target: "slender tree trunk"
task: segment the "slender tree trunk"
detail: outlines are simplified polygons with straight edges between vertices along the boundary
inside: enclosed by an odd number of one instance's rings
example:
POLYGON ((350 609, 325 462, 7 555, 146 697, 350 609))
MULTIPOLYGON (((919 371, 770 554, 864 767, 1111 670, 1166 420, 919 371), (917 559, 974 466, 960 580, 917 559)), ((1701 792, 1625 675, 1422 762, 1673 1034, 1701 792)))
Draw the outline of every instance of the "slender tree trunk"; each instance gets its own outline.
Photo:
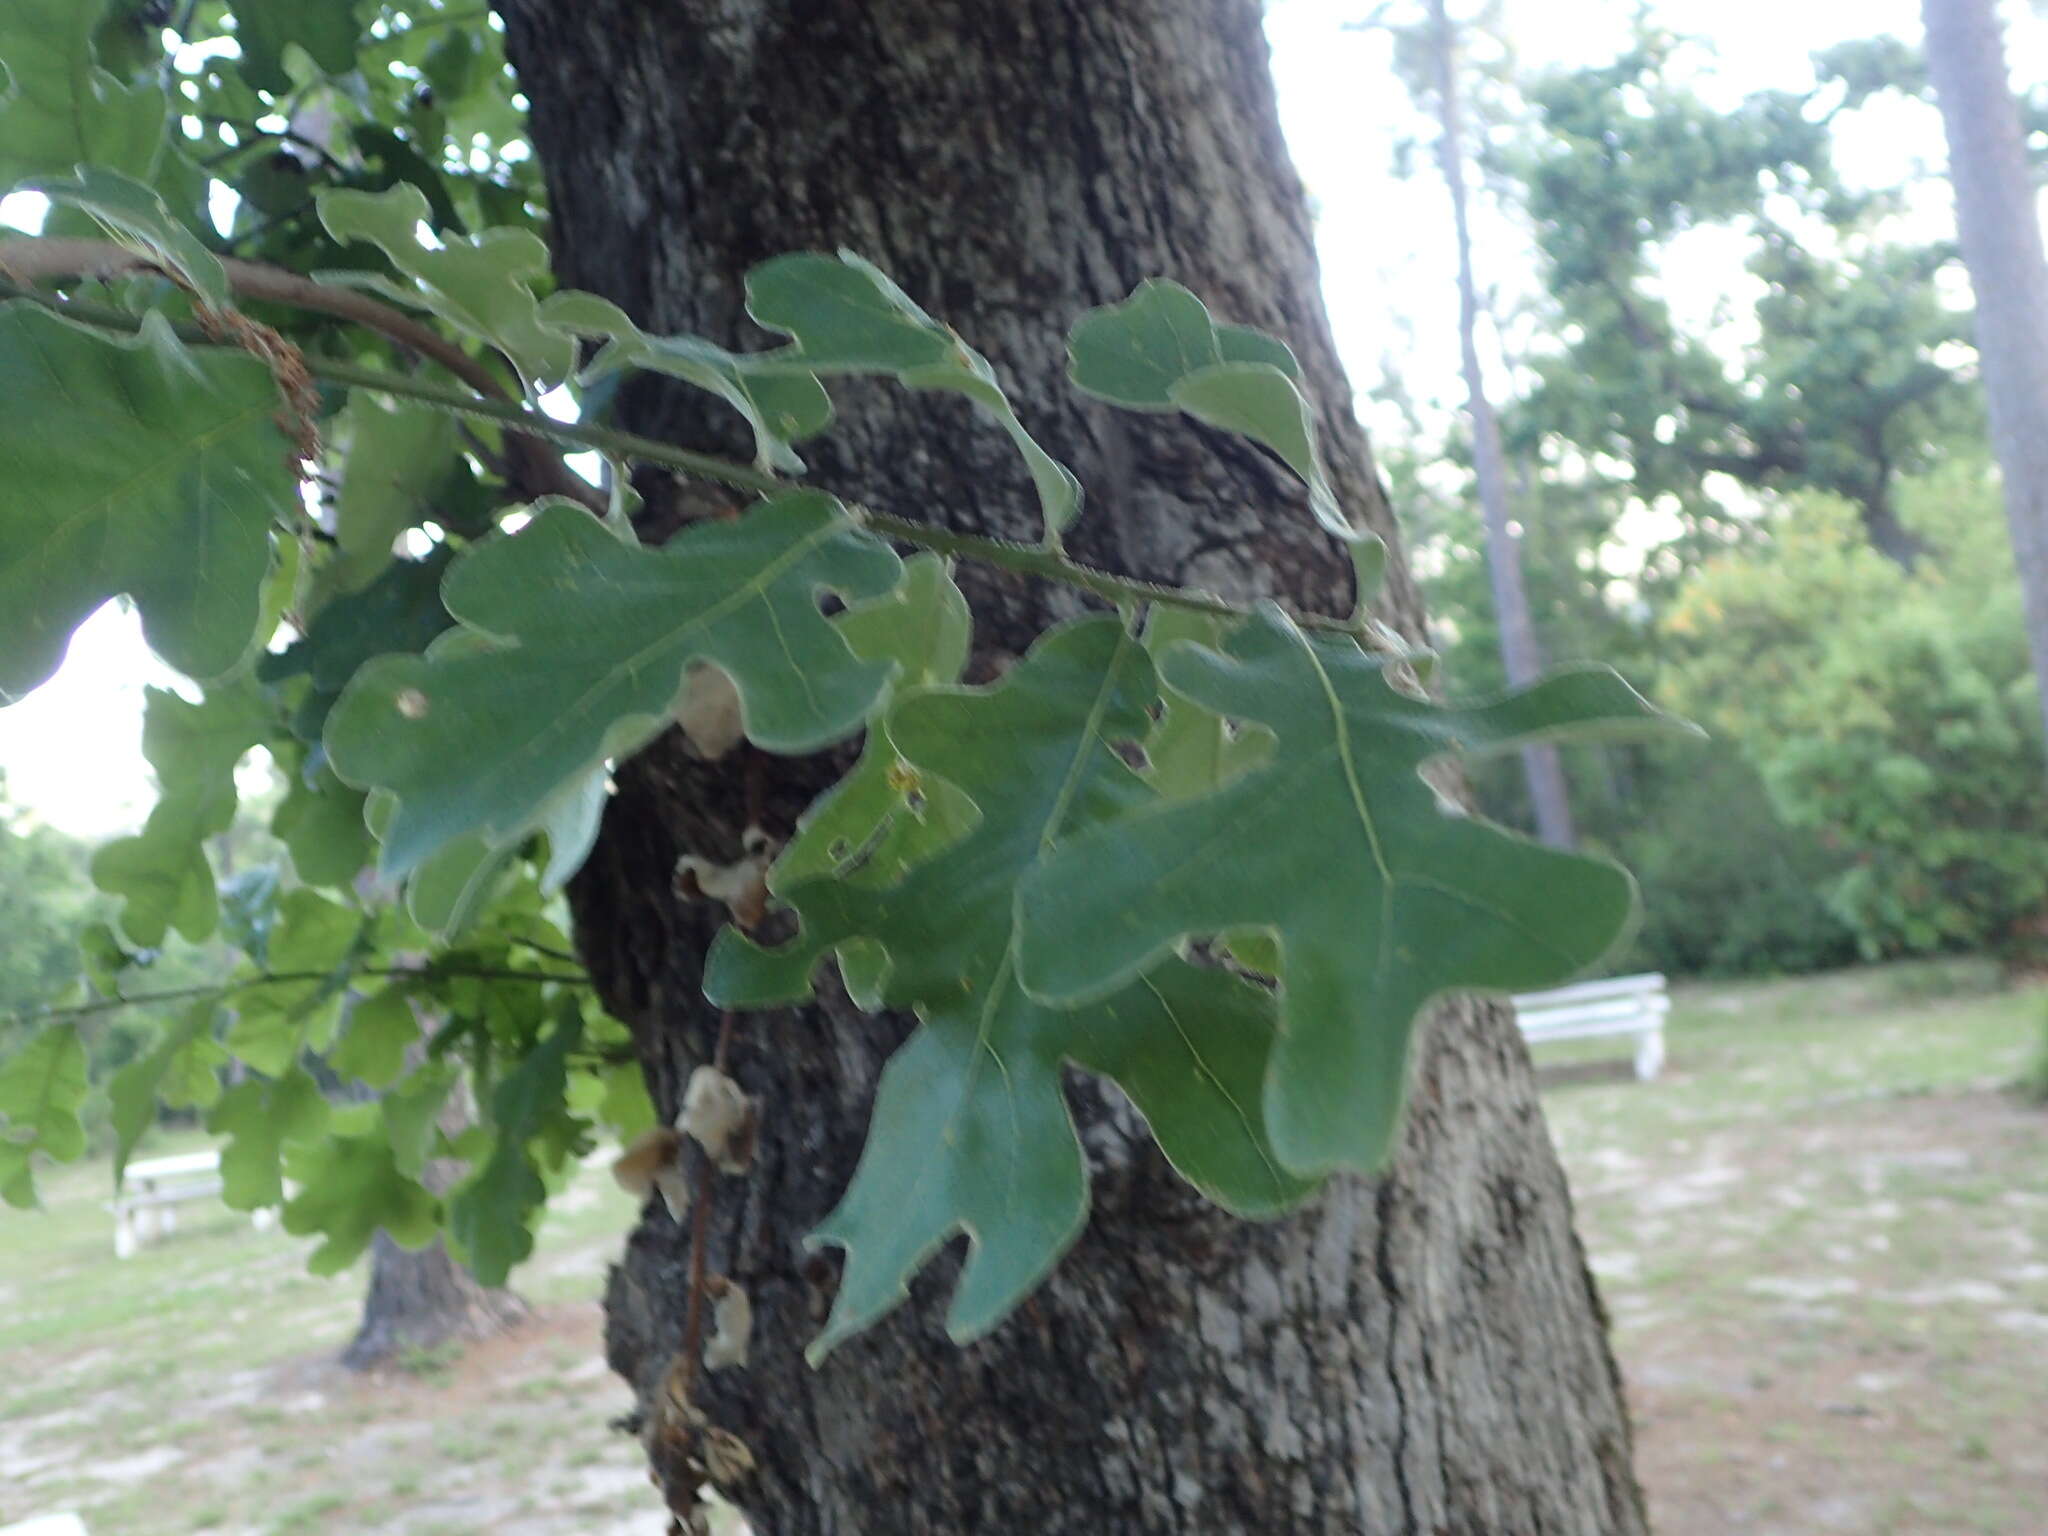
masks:
MULTIPOLYGON (((1509 683, 1522 684, 1535 679, 1543 663, 1529 606, 1518 538, 1511 519, 1508 486, 1498 421, 1487 391, 1476 339, 1480 308, 1471 247, 1457 62, 1457 37, 1443 0, 1430 0, 1440 129, 1439 162, 1452 205, 1458 260, 1461 360, 1502 659, 1509 683)), ((1562 762, 1554 744, 1541 743, 1524 748, 1522 756, 1538 834, 1545 843, 1562 848, 1574 847, 1576 838, 1562 762)))
MULTIPOLYGON (((859 1150, 877 1073, 908 1021, 860 1015, 830 988, 817 1006, 740 1020, 732 1070, 765 1105, 761 1156, 748 1179, 722 1181, 708 1233, 710 1263, 749 1289, 756 1317, 751 1365, 708 1378, 706 1411, 748 1443, 757 1467, 727 1489, 767 1536, 837 1533, 1642 1532, 1620 1388, 1518 1037, 1497 1006, 1442 1009, 1422 1050, 1403 1154, 1384 1180, 1341 1180, 1299 1217, 1245 1224, 1211 1211, 1168 1170, 1120 1100, 1078 1079, 1073 1092, 1094 1174, 1095 1216, 1073 1252, 1010 1321, 964 1350, 944 1341, 937 1314, 956 1267, 948 1255, 914 1285, 908 1305, 812 1370, 800 1358, 829 1301, 838 1264, 800 1241, 844 1188, 859 1150)), ((1260 452, 1182 421, 1123 414, 1082 401, 1064 386, 1063 332, 1075 316, 1153 274, 1180 277, 1224 315, 1286 335, 1302 356, 1335 480, 1354 512, 1390 535, 1384 499, 1327 334, 1301 191, 1279 138, 1257 0, 498 0, 550 187, 555 263, 564 282, 603 291, 648 326, 748 341, 739 278, 749 264, 791 247, 859 250, 994 358, 1034 432, 1075 465, 1091 498, 1071 541, 1084 557, 1139 574, 1336 610, 1351 599, 1343 560, 1316 535, 1299 492, 1260 452)), ((699 992, 701 955, 721 914, 673 894, 678 855, 732 859, 751 809, 782 831, 832 765, 767 761, 751 807, 742 772, 693 762, 668 738, 621 766, 597 851, 572 888, 580 945, 610 1005, 630 1022, 657 1102, 670 1112, 718 1029, 699 992)), ((1036 504, 1004 441, 943 399, 846 387, 834 433, 806 448, 817 482, 879 505, 1010 537, 1033 536, 1036 504)), ((680 1337, 690 1239, 654 1203, 631 1239, 607 1295, 609 1358, 649 1403, 680 1337)), ((985 677, 1072 600, 1044 588, 964 567, 985 677)), ((619 399, 625 425, 730 451, 736 427, 689 393, 653 384, 619 399)), ((1384 611, 1414 632, 1422 615, 1397 555, 1384 611)), ((651 536, 669 516, 665 483, 643 476, 651 536)), ((682 1471, 654 1452, 673 1497, 682 1471)))
POLYGON ((1927 61, 1946 129, 1961 245, 1977 302, 1975 325, 1995 454, 2001 471, 2009 526, 2021 586, 2029 647, 2044 714, 2048 720, 2048 269, 2018 107, 2009 82, 1995 0, 1923 0, 1927 61))

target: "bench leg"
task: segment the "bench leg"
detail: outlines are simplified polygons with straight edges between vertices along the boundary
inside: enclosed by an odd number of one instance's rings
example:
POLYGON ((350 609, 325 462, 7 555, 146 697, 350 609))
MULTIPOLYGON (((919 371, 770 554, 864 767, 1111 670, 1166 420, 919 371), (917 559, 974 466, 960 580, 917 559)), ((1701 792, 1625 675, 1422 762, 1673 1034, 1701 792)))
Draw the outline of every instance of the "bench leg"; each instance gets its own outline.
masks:
POLYGON ((251 1212, 252 1225, 256 1231, 265 1232, 270 1231, 276 1221, 277 1212, 275 1207, 260 1207, 251 1212))
POLYGON ((1643 1034, 1640 1038, 1635 1057, 1635 1074, 1640 1081, 1650 1081, 1657 1077, 1664 1060, 1664 1045, 1662 1029, 1660 1026, 1643 1034))
POLYGON ((134 1225, 134 1213, 124 1208, 118 1208, 115 1213, 114 1250, 117 1260, 125 1260, 133 1256, 138 1246, 138 1240, 134 1225))

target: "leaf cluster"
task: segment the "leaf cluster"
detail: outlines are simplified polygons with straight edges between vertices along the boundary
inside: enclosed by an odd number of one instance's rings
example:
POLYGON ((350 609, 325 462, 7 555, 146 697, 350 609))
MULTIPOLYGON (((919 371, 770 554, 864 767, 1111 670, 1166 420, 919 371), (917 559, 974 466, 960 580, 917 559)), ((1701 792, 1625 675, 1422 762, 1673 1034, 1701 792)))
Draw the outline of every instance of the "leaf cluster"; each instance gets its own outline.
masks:
MULTIPOLYGON (((118 1004, 132 947, 220 933, 245 957, 113 1081, 117 1171, 163 1102, 205 1112, 232 1206, 282 1205, 287 1229, 320 1235, 316 1268, 348 1264, 380 1226, 405 1243, 445 1231, 486 1281, 524 1258, 550 1185, 606 1131, 630 1137, 653 1119, 622 1025, 591 1004, 551 900, 597 837, 612 763, 675 727, 699 755, 811 753, 865 735, 860 763, 803 818, 765 882, 796 931, 780 946, 729 929, 709 957, 706 994, 733 1009, 800 1002, 829 954, 857 1000, 920 1020, 882 1079, 864 1158, 817 1238, 849 1253, 823 1349, 886 1312, 933 1249, 963 1231, 972 1245, 951 1318, 962 1338, 992 1327, 1054 1263, 1087 1215, 1087 1168, 1061 1086, 1070 1065, 1116 1082, 1188 1179, 1227 1207, 1259 1216, 1289 1208, 1336 1168, 1377 1168, 1395 1145, 1414 1021, 1445 990, 1543 986, 1596 962, 1628 923, 1633 886, 1616 866, 1540 849, 1438 802, 1425 763, 1563 733, 1670 728, 1612 673, 1586 669, 1462 707, 1432 702, 1415 681, 1420 658, 1367 616, 1380 547, 1339 504, 1293 353, 1163 280, 1079 318, 1067 342, 1073 386, 1124 410, 1180 413, 1253 442, 1295 472, 1308 513, 1359 560, 1360 609, 1342 618, 1248 608, 1074 564, 1061 536, 1084 509, 1079 481, 1026 427, 986 358, 858 256, 793 252, 745 275, 748 315, 780 340, 761 350, 650 332, 601 296, 554 289, 511 157, 450 153, 465 128, 491 142, 507 83, 489 37, 428 4, 365 34, 346 0, 232 0, 239 57, 169 65, 180 119, 232 124, 232 153, 205 162, 163 125, 148 47, 94 55, 90 5, 60 28, 74 67, 6 100, 23 155, 0 186, 33 185, 114 240, 118 280, 38 269, 0 305, 0 380, 21 406, 0 423, 0 688, 17 697, 50 675, 75 624, 112 596, 134 603, 153 647, 197 686, 152 696, 144 741, 163 793, 146 826, 96 856, 94 878, 122 904, 96 969, 107 996, 69 1011, 0 1069, 0 1188, 26 1199, 32 1157, 77 1155, 81 1013, 118 1004), (976 539, 804 485, 800 445, 831 426, 833 385, 851 375, 964 396, 1022 455, 1043 517, 1035 546, 976 539), (999 683, 962 686, 973 630, 945 556, 981 559, 1116 603, 1046 633, 999 683), (672 377, 737 411, 756 445, 746 465, 628 436, 593 420, 622 375, 672 377), (270 823, 285 860, 222 882, 211 854, 259 748, 286 779, 270 823), (640 542, 630 468, 652 462, 748 494, 654 547, 640 542), (224 231, 201 214, 217 176, 259 211, 224 231), (342 99, 349 142, 307 133, 298 105, 342 99), (65 125, 88 107, 134 137, 83 144, 65 125), (319 284, 221 260, 232 250, 325 271, 319 284), (593 448, 609 462, 603 490, 563 466, 561 447, 593 448), (584 407, 574 424, 536 408, 557 389, 584 407), (393 338, 462 386, 420 378, 393 338), (241 306, 295 304, 260 332, 241 306), (443 1158, 461 1170, 444 1194, 425 1169, 443 1158)), ((35 60, 21 26, 0 24, 0 61, 35 60)), ((708 892, 733 872, 685 869, 708 892)))

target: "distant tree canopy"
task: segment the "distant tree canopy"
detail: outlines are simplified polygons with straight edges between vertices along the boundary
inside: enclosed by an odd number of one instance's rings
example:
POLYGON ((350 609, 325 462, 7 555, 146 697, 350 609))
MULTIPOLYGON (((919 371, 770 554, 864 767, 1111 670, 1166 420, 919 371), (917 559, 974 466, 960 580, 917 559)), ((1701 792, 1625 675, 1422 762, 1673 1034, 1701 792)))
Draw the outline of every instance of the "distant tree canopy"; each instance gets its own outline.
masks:
POLYGON ((4 775, 0 775, 0 1055, 31 1030, 13 1021, 17 1015, 51 1004, 75 984, 78 972, 78 936, 105 903, 93 887, 88 870, 91 848, 41 821, 8 798, 4 775))
MULTIPOLYGON (((1562 345, 1530 361, 1537 381, 1508 423, 1513 442, 1548 463, 1599 455, 1644 500, 1670 499, 1706 548, 1741 532, 1708 482, 1717 472, 1752 490, 1825 490, 1855 505, 1870 543, 1896 562, 1910 565, 1924 550, 1896 509, 1897 480, 1931 464, 1937 442, 1977 419, 1966 368, 1968 316, 1943 301, 1936 276, 1956 258, 1950 244, 1897 244, 1883 229, 1897 197, 1845 188, 1834 167, 1831 127, 1846 103, 1823 104, 1827 81, 1808 92, 1758 91, 1725 112, 1708 104, 1678 67, 1679 44, 1652 34, 1612 65, 1549 76, 1529 88, 1538 130, 1500 163, 1523 186, 1562 345), (1735 229, 1752 244, 1748 268, 1762 290, 1748 317, 1729 304, 1708 332, 1685 328, 1667 296, 1674 278, 1660 264, 1677 237, 1711 225, 1735 229)), ((1856 79, 1905 66, 1889 53, 1862 59, 1856 79)))

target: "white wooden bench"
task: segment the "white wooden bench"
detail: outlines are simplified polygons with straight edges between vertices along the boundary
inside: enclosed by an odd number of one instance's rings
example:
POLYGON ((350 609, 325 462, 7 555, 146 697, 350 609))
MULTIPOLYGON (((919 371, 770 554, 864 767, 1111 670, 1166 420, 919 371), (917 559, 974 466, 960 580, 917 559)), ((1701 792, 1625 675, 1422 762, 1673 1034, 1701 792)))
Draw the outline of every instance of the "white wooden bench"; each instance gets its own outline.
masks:
POLYGON ((63 1512, 36 1517, 0 1528, 0 1536, 88 1536, 87 1527, 77 1513, 63 1512))
POLYGON ((1517 995, 1512 999, 1521 1031, 1530 1043, 1611 1035, 1636 1036, 1635 1076, 1646 1081, 1656 1077, 1664 1060, 1663 1026, 1670 1003, 1663 974, 1645 973, 1578 984, 1540 993, 1517 995))
MULTIPOLYGON (((116 1258, 131 1258, 144 1240, 176 1229, 176 1205, 187 1201, 218 1198, 223 1188, 217 1149, 128 1163, 120 1190, 112 1204, 115 1225, 114 1240, 116 1258)), ((275 1212, 261 1208, 251 1214, 257 1228, 266 1229, 273 1223, 275 1212)))

